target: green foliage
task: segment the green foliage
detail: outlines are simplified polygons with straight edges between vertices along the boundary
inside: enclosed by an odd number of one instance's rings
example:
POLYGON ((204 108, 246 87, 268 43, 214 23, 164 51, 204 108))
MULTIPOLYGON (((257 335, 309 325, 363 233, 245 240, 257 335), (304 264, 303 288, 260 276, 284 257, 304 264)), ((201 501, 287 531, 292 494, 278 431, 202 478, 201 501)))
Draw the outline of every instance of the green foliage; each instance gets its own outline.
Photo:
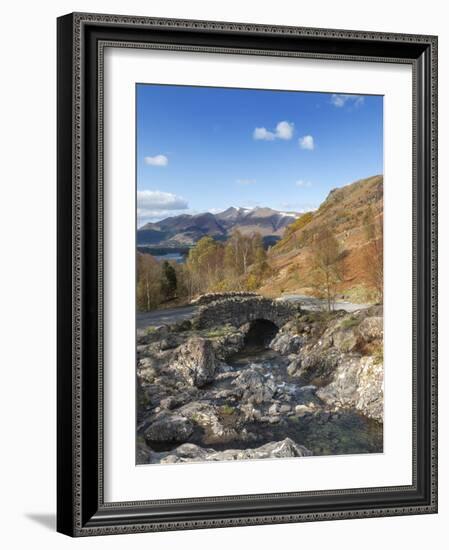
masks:
POLYGON ((164 297, 167 300, 173 299, 176 295, 177 287, 177 276, 176 271, 173 265, 167 261, 164 261, 162 267, 161 290, 164 297))
POLYGON ((228 326, 224 325, 213 329, 208 330, 203 333, 205 338, 218 338, 227 335, 229 332, 229 324, 228 326))
POLYGON ((344 329, 349 329, 358 326, 360 321, 356 317, 352 316, 350 316, 342 321, 341 326, 344 329))
POLYGON ((224 247, 210 236, 206 236, 199 240, 194 247, 190 250, 186 265, 189 273, 190 289, 190 295, 200 294, 208 291, 214 289, 215 285, 220 282, 223 266, 223 257, 224 247))
POLYGON ((223 415, 230 415, 234 414, 235 410, 235 408, 227 404, 226 404, 222 406, 221 406, 220 410, 223 415))

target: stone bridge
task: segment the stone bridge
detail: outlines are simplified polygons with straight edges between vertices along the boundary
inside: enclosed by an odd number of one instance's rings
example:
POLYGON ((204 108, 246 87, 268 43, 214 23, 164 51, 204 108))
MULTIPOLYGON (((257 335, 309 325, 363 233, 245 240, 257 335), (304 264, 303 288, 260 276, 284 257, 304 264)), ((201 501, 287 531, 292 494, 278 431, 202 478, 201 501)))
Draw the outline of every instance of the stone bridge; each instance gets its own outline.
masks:
POLYGON ((294 316, 299 310, 298 305, 282 301, 277 301, 257 295, 242 297, 231 296, 222 298, 199 307, 195 317, 194 323, 197 328, 202 329, 228 324, 237 327, 249 322, 257 320, 266 320, 271 322, 279 328, 294 316))

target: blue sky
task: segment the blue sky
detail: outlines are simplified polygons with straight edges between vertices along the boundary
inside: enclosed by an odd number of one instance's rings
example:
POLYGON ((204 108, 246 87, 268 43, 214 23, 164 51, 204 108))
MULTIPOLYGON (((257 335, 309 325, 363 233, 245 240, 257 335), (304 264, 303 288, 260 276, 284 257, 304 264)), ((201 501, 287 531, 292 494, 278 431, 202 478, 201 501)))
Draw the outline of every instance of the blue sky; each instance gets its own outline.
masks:
POLYGON ((365 177, 383 173, 383 97, 321 93, 137 84, 137 150, 136 154, 138 225, 182 213, 215 212, 234 206, 248 207, 267 206, 278 210, 302 212, 318 207, 332 189, 365 177))

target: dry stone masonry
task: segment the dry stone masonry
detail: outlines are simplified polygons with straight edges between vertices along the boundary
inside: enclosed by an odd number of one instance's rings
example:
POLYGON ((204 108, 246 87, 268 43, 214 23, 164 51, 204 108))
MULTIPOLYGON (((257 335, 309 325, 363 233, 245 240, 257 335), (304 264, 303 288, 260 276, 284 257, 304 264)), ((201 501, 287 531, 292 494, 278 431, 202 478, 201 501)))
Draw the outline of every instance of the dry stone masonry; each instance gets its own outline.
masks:
POLYGON ((206 305, 201 306, 194 321, 196 327, 200 329, 209 328, 219 325, 224 325, 228 324, 237 327, 258 319, 262 319, 270 321, 278 327, 282 326, 298 312, 298 306, 293 304, 282 301, 278 301, 256 295, 243 297, 239 296, 227 297, 213 301, 206 305))

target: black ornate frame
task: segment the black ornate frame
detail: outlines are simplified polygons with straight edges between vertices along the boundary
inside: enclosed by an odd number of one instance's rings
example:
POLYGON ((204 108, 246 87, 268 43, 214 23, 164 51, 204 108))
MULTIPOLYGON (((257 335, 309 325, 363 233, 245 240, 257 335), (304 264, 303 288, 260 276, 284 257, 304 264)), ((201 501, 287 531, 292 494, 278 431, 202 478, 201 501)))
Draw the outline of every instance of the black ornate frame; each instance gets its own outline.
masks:
POLYGON ((427 513, 437 512, 437 158, 437 37, 428 36, 181 20, 76 13, 58 18, 58 473, 57 530, 72 536, 79 536, 291 522, 427 513), (103 432, 102 290, 103 286, 102 249, 103 184, 102 163, 102 137, 103 47, 132 47, 274 56, 289 56, 411 64, 413 69, 413 229, 413 310, 413 483, 409 486, 275 494, 247 495, 154 501, 105 503, 103 497, 103 432))

